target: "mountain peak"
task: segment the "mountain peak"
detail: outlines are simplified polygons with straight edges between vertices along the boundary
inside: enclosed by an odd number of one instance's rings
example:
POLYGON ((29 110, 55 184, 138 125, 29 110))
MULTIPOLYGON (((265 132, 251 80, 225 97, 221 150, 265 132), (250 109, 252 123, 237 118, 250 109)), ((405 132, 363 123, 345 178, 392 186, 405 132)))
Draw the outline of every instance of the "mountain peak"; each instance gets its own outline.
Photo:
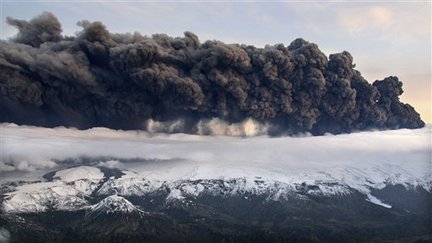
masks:
POLYGON ((143 211, 137 208, 129 201, 123 197, 116 195, 110 195, 102 200, 98 203, 91 206, 88 208, 93 212, 104 213, 108 214, 119 213, 129 213, 138 212, 142 213, 143 211))

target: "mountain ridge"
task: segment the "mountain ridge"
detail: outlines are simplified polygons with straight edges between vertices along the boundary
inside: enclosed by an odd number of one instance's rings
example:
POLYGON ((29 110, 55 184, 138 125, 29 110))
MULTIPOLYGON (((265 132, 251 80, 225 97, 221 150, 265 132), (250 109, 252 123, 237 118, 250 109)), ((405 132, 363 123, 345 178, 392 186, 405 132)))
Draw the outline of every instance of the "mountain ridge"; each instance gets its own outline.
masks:
MULTIPOLYGON (((283 201, 293 198, 312 197, 323 197, 344 196, 356 192, 364 196, 367 201, 385 207, 392 207, 381 200, 376 195, 372 195, 372 191, 378 191, 392 185, 400 185, 409 190, 422 190, 428 193, 432 191, 431 180, 407 177, 403 180, 395 174, 396 178, 383 176, 381 181, 374 181, 370 178, 357 178, 358 181, 345 181, 337 180, 329 173, 321 174, 321 178, 313 174, 302 177, 303 180, 288 182, 266 179, 258 176, 252 177, 216 179, 183 179, 171 181, 163 181, 147 179, 141 174, 122 169, 123 176, 117 178, 113 177, 98 176, 97 178, 84 179, 85 174, 72 180, 68 177, 63 178, 54 176, 53 181, 31 183, 18 186, 12 191, 5 193, 2 206, 4 212, 41 212, 49 210, 80 210, 86 207, 95 208, 97 204, 91 204, 95 198, 106 197, 98 203, 102 206, 108 203, 105 199, 119 200, 117 204, 133 211, 133 206, 124 196, 146 197, 154 195, 162 195, 167 203, 171 202, 189 200, 205 195, 222 196, 262 196, 268 200, 283 201), (309 181, 307 177, 315 179, 309 181)), ((79 166, 58 171, 55 174, 63 174, 67 172, 75 174, 83 173, 90 168, 93 174, 103 174, 99 168, 88 166, 79 166)))

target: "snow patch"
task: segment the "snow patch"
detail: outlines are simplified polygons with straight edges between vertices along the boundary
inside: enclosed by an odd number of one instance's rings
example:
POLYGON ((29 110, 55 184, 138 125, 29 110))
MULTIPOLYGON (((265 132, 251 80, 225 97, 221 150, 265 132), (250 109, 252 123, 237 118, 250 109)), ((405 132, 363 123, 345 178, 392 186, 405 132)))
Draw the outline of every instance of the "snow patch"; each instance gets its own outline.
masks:
POLYGON ((374 196, 370 194, 367 194, 367 198, 366 200, 374 204, 387 208, 392 208, 392 206, 388 204, 383 203, 383 202, 374 196))

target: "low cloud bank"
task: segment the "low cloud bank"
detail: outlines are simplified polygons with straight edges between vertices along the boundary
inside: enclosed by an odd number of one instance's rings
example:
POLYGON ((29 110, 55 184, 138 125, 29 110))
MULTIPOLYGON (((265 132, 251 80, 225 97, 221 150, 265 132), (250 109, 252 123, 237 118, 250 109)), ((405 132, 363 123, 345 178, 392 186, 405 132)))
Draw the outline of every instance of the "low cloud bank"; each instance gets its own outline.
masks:
POLYGON ((376 169, 386 173, 403 173, 403 176, 409 175, 415 178, 431 177, 431 126, 413 130, 405 129, 386 131, 372 131, 341 135, 337 135, 271 138, 267 136, 257 136, 248 138, 224 136, 206 136, 182 134, 155 134, 139 131, 118 131, 105 128, 94 128, 85 131, 65 128, 46 128, 0 124, 2 152, 0 168, 4 174, 14 171, 34 171, 53 170, 61 165, 54 162, 79 157, 114 158, 105 160, 95 159, 94 165, 112 168, 125 168, 148 173, 161 179, 180 178, 184 176, 216 177, 221 176, 269 175, 274 176, 298 175, 310 171, 337 170, 343 178, 344 168, 358 169, 360 173, 376 173, 376 169))

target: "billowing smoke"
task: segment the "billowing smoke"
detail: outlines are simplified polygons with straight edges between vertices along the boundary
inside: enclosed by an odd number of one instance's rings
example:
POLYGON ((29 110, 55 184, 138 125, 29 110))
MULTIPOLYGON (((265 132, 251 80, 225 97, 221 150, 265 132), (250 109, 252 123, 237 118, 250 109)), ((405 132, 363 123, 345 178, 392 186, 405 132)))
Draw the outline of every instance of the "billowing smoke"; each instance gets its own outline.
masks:
POLYGON ((186 31, 183 37, 170 37, 164 34, 156 34, 150 37, 139 34, 111 34, 101 22, 78 21, 83 30, 75 36, 62 36, 60 23, 53 14, 45 12, 29 21, 8 18, 6 22, 18 28, 17 36, 7 41, 2 41, 0 60, 0 121, 53 127, 60 125, 87 128, 98 126, 126 129, 152 129, 157 124, 171 124, 181 122, 181 132, 212 134, 207 125, 209 120, 243 126, 251 120, 264 127, 270 134, 290 134, 304 132, 315 134, 348 132, 373 128, 386 129, 423 127, 424 123, 417 112, 410 105, 401 103, 399 97, 402 93, 402 82, 394 76, 369 84, 354 67, 353 58, 347 51, 327 56, 319 50, 317 45, 298 38, 288 46, 280 44, 258 48, 250 45, 226 44, 219 41, 208 41, 201 43, 196 35, 186 31))
MULTIPOLYGON (((242 122, 229 124, 226 122, 217 118, 209 120, 203 119, 198 122, 195 126, 195 130, 196 134, 201 135, 215 135, 236 136, 247 137, 260 135, 264 135, 268 134, 269 126, 264 125, 255 121, 251 119, 247 119, 242 122)), ((152 133, 172 133, 181 132, 186 130, 187 123, 183 120, 178 120, 162 122, 154 121, 150 119, 147 124, 147 130, 152 133)))

